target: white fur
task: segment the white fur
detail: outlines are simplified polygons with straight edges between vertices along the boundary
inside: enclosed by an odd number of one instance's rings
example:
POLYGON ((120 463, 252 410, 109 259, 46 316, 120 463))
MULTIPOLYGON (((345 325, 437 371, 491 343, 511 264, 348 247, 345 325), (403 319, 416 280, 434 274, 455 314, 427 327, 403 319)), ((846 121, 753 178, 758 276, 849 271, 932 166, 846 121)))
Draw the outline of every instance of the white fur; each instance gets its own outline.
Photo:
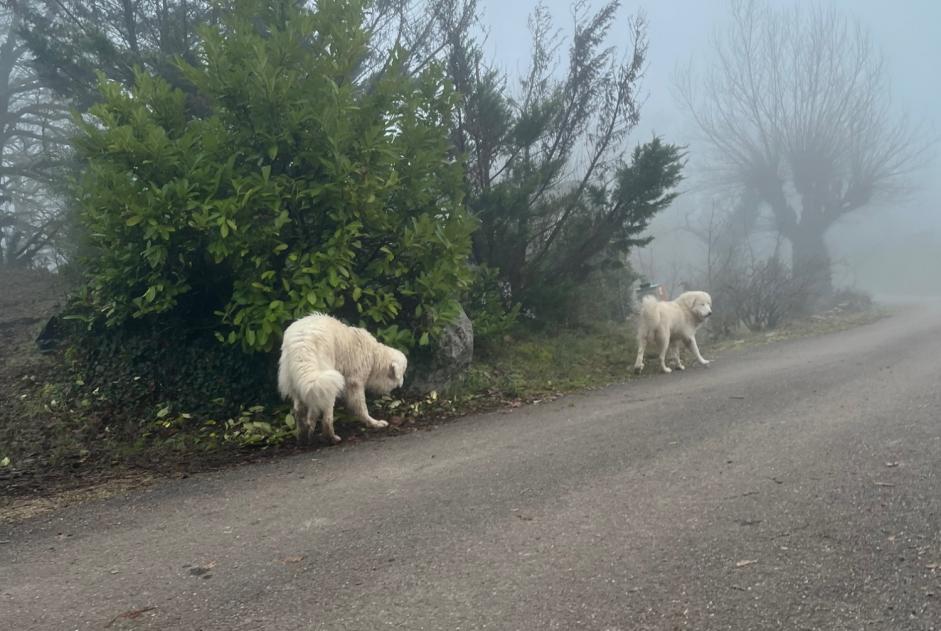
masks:
POLYGON ((638 348, 634 369, 639 372, 644 368, 644 356, 648 344, 656 348, 661 368, 667 374, 672 370, 666 365, 667 350, 671 350, 678 370, 686 369, 680 358, 680 345, 685 344, 694 354, 697 360, 704 366, 710 363, 700 353, 695 337, 696 331, 712 313, 712 303, 710 294, 700 291, 690 291, 682 294, 672 301, 660 301, 656 297, 648 295, 642 299, 641 308, 638 318, 638 331, 637 336, 638 348))
POLYGON ((369 427, 382 428, 388 425, 387 421, 373 419, 369 414, 365 399, 365 390, 379 394, 385 394, 402 385, 407 365, 407 357, 401 352, 380 343, 365 329, 348 326, 327 315, 315 313, 289 325, 284 334, 279 365, 278 386, 282 397, 292 399, 299 441, 305 442, 321 414, 323 434, 335 443, 341 440, 333 431, 333 410, 336 398, 342 394, 348 408, 369 427))

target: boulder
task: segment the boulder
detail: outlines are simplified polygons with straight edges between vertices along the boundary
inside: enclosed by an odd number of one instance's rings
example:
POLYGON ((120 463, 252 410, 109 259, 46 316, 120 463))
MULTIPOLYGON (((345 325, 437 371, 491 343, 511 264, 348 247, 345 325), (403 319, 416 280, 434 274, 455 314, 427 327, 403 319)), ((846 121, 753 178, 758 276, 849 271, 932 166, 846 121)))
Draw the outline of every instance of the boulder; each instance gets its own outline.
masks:
POLYGON ((458 317, 446 327, 428 357, 415 363, 413 375, 407 387, 409 394, 424 396, 433 391, 441 391, 472 364, 473 356, 473 324, 462 308, 458 317))

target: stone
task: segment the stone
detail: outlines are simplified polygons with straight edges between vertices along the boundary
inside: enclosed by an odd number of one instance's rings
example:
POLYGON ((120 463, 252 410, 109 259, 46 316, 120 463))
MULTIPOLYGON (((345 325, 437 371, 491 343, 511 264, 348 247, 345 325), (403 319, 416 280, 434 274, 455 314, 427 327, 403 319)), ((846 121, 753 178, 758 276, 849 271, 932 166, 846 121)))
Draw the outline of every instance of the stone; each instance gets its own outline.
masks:
POLYGON ((407 387, 408 394, 423 396, 435 391, 441 391, 470 366, 473 360, 473 323, 462 308, 459 316, 446 327, 426 360, 416 362, 413 375, 407 387))

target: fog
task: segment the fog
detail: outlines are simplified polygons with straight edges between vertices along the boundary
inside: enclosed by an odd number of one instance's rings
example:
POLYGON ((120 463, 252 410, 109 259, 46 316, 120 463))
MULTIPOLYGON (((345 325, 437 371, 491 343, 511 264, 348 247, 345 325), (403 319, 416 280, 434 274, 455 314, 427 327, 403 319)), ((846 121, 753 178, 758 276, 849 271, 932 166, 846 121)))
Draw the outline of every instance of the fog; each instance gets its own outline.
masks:
MULTIPOLYGON (((675 78, 677 70, 711 55, 713 33, 729 24, 729 4, 696 0, 673 0, 645 3, 625 2, 621 8, 623 22, 641 10, 647 17, 649 42, 648 65, 644 83, 646 99, 632 142, 641 142, 656 134, 671 142, 688 146, 688 167, 681 197, 652 223, 651 231, 656 240, 634 254, 634 265, 659 281, 672 285, 691 275, 700 257, 699 247, 681 227, 686 216, 723 197, 702 175, 709 162, 699 133, 677 99, 675 78)), ((875 202, 844 216, 827 233, 836 286, 852 286, 880 297, 911 295, 941 295, 941 185, 936 146, 926 154, 910 179, 911 186, 904 196, 885 202, 875 202)), ((927 140, 938 136, 941 89, 935 79, 941 48, 941 5, 931 0, 910 0, 893 4, 891 12, 878 0, 827 0, 819 6, 835 8, 858 20, 884 58, 892 107, 898 115, 905 115, 927 140)), ((513 80, 526 65, 529 52, 527 19, 530 3, 481 0, 492 63, 505 69, 513 80)), ((560 29, 569 34, 573 20, 569 0, 544 0, 560 29)), ((624 48, 626 41, 610 42, 624 48)), ((789 3, 778 2, 771 5, 782 7, 789 3)))
MULTIPOLYGON (((555 240, 572 215, 527 196, 532 224, 515 236, 507 207, 494 206, 495 225, 476 234, 510 235, 484 248, 477 242, 469 259, 499 269, 516 292, 544 281, 521 269, 529 265, 552 278, 544 259, 552 249, 560 257, 555 272, 577 276, 616 255, 622 263, 628 250, 635 271, 674 290, 681 285, 703 285, 704 242, 689 229, 717 210, 724 221, 760 214, 760 220, 745 227, 735 247, 746 244, 753 263, 773 256, 790 263, 794 276, 813 276, 796 263, 816 261, 833 275, 814 295, 833 295, 832 288, 855 288, 878 296, 941 295, 941 184, 939 177, 941 90, 934 79, 941 53, 941 5, 931 0, 903 1, 890 12, 878 0, 823 0, 819 2, 667 0, 643 3, 624 0, 605 44, 616 49, 614 66, 572 79, 572 93, 587 101, 578 114, 550 117, 573 140, 555 143, 552 174, 536 196, 583 181, 604 189, 619 166, 631 167, 630 154, 620 163, 620 150, 662 137, 680 164, 678 145, 686 152, 679 194, 635 223, 637 239, 614 253, 611 234, 586 214, 583 219, 600 231, 597 240, 572 229, 584 241, 567 260, 555 240), (607 127, 599 124, 631 46, 631 18, 644 15, 645 69, 637 95, 633 71, 607 127), (736 96, 729 83, 708 83, 721 58, 731 79, 751 55, 759 59, 758 81, 736 96), (727 56, 719 57, 715 43, 749 30, 757 43, 747 55, 734 40, 725 41, 727 56), (808 68, 821 68, 826 79, 811 89, 808 68), (818 96, 813 105, 799 105, 801 89, 818 96), (821 216, 805 223, 805 205, 821 216), (760 116, 778 117, 764 130, 760 116), (642 248, 644 230, 655 239, 642 248), (600 146, 596 161, 584 159, 600 146), (813 28, 821 28, 815 39, 806 39, 813 28), (743 27, 743 11, 753 20, 743 27)), ((0 52, 7 80, 0 93, 5 130, 0 146, 0 263, 9 267, 57 268, 77 260, 77 236, 89 226, 74 221, 74 191, 67 190, 72 157, 70 110, 83 111, 101 98, 93 79, 97 71, 129 88, 134 82, 129 63, 146 65, 147 71, 186 93, 192 89, 170 59, 198 58, 196 25, 215 19, 211 2, 177 2, 173 13, 152 14, 155 4, 136 1, 130 14, 116 3, 68 1, 77 11, 61 11, 59 0, 34 0, 23 3, 0 3, 0 24, 5 30, 0 52), (102 32, 113 48, 79 54, 106 7, 102 32), (55 22, 74 42, 58 46, 55 22)), ((375 5, 390 13, 377 23, 375 54, 405 32, 415 39, 408 63, 452 61, 454 42, 474 41, 464 53, 476 58, 481 37, 484 68, 505 74, 510 88, 495 87, 509 127, 517 114, 537 121, 548 139, 551 124, 510 103, 533 54, 528 21, 536 3, 489 0, 414 0, 375 5), (391 26, 398 10, 409 27, 400 32, 391 26)), ((611 0, 542 0, 560 34, 553 80, 567 81, 569 38, 577 18, 584 26, 611 0)), ((527 151, 508 151, 507 140, 483 124, 478 147, 500 146, 502 169, 487 161, 479 193, 513 170, 505 167, 527 151)), ((447 79, 473 101, 481 79, 452 62, 447 79)), ((469 136, 456 144, 473 170, 469 136)), ((454 138, 469 133, 463 124, 452 121, 454 138)), ((551 84, 541 106, 554 108, 551 84)), ((461 106, 449 105, 454 121, 462 120, 461 106)), ((194 97, 190 105, 197 110, 205 105, 194 97)), ((621 217, 622 229, 635 219, 621 217)))

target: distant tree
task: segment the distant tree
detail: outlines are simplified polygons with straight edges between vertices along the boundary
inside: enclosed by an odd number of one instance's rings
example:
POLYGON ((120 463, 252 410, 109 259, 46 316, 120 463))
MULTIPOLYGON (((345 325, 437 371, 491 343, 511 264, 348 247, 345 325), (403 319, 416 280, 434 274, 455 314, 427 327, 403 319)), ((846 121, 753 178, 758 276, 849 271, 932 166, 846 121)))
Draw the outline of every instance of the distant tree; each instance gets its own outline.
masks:
POLYGON ((875 201, 899 195, 906 185, 906 175, 919 166, 928 145, 906 119, 892 114, 884 60, 861 25, 832 9, 775 9, 756 1, 736 0, 731 3, 731 25, 714 39, 714 56, 704 71, 694 75, 694 67, 679 77, 680 97, 713 151, 711 174, 716 182, 741 189, 743 198, 757 202, 744 210, 752 215, 769 208, 775 229, 790 242, 794 274, 818 278, 813 293, 823 296, 832 290, 831 263, 824 236, 842 217, 875 201))
POLYGON ((191 63, 195 62, 197 31, 201 25, 214 21, 227 10, 227 4, 208 0, 32 0, 27 3, 20 0, 21 5, 30 7, 24 12, 19 31, 25 44, 31 52, 34 70, 44 83, 58 95, 69 99, 73 107, 84 110, 99 99, 97 72, 128 87, 134 83, 136 66, 163 78, 175 87, 187 88, 176 63, 178 56, 191 63))
POLYGON ((54 184, 62 162, 66 133, 67 110, 40 82, 30 66, 31 55, 20 35, 20 27, 27 9, 27 2, 22 1, 9 4, 0 13, 0 266, 21 268, 49 263, 50 251, 63 227, 60 200, 56 198, 54 184))
POLYGON ((532 50, 530 64, 521 81, 521 94, 513 98, 502 73, 484 62, 480 43, 464 26, 465 2, 446 0, 437 15, 445 35, 448 73, 461 97, 453 121, 455 147, 466 159, 470 208, 482 223, 474 238, 475 260, 500 270, 516 299, 531 303, 560 299, 593 271, 608 266, 623 266, 627 249, 650 241, 642 235, 652 217, 673 201, 683 162, 682 149, 654 138, 630 151, 626 140, 640 118, 639 86, 644 70, 647 51, 646 26, 642 16, 629 23, 632 46, 621 59, 617 50, 603 45, 616 20, 620 2, 611 0, 593 14, 584 0, 574 3, 575 26, 569 50, 567 71, 558 79, 554 60, 561 41, 553 29, 548 9, 539 4, 531 16, 532 50))

